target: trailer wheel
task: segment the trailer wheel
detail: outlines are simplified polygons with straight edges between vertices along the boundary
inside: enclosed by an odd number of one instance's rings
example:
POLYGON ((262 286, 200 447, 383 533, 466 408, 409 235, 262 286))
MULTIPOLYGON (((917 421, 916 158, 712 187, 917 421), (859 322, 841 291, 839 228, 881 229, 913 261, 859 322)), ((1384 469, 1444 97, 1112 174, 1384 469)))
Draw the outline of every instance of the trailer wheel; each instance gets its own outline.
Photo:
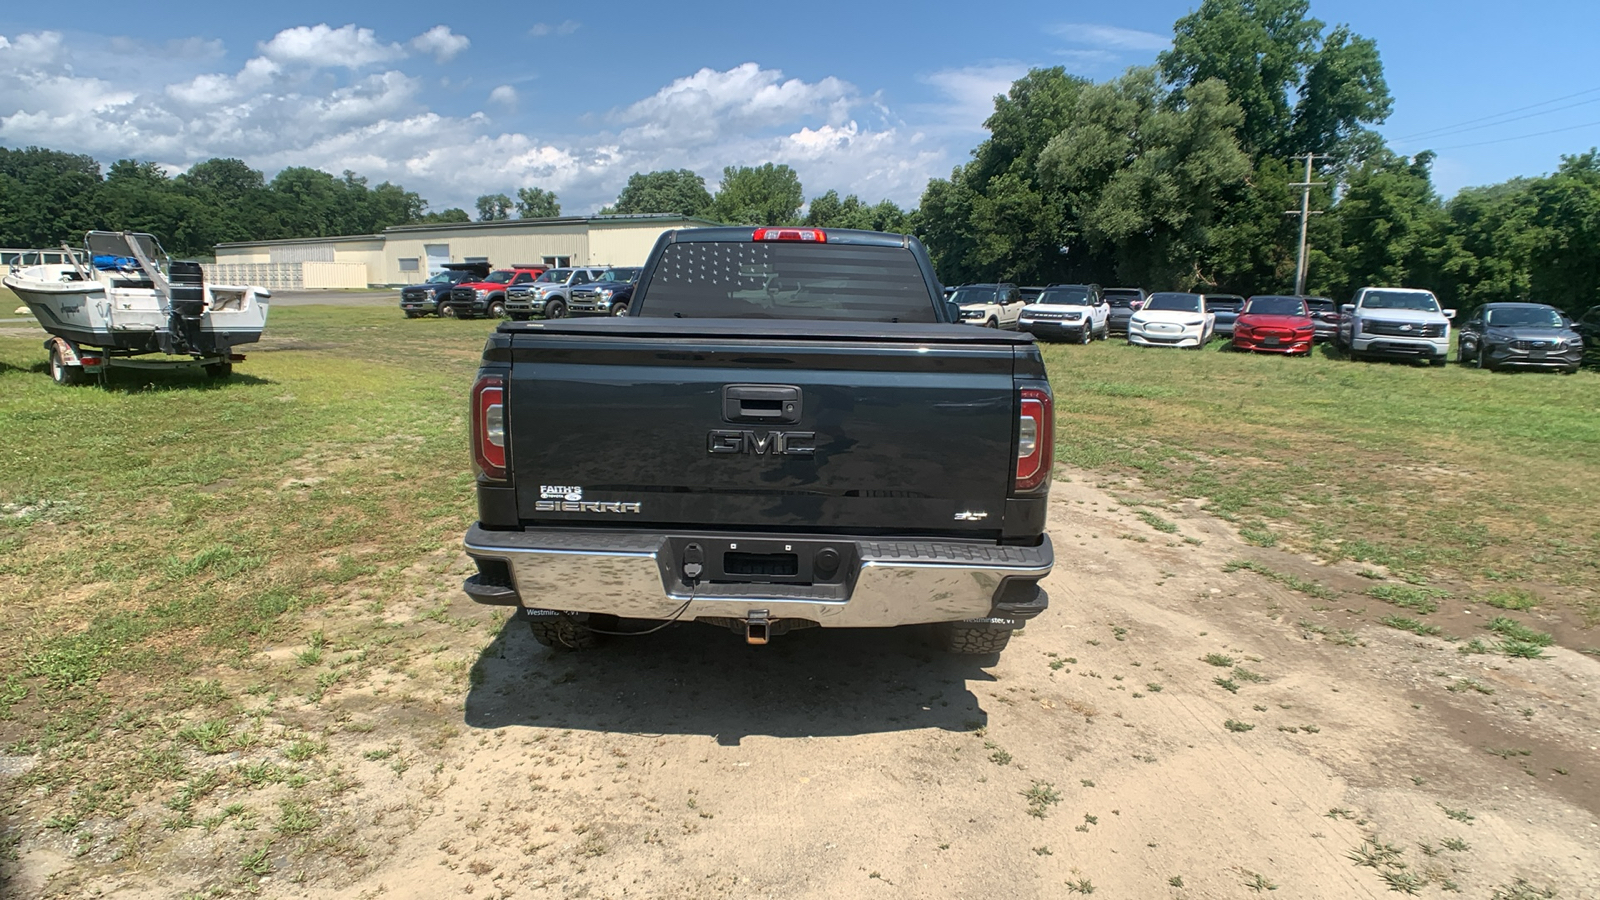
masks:
POLYGON ((229 378, 232 373, 232 366, 231 362, 219 362, 204 365, 204 371, 207 377, 211 379, 218 380, 229 378))
POLYGON ((49 369, 52 379, 58 384, 68 386, 80 384, 84 378, 84 372, 81 366, 70 365, 65 362, 57 346, 52 346, 50 350, 49 369))

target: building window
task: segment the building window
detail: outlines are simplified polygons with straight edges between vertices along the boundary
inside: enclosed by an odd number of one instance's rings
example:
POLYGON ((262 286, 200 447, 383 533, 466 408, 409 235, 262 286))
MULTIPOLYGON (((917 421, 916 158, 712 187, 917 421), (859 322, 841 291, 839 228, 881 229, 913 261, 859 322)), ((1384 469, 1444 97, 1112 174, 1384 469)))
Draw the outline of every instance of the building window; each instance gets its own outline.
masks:
POLYGON ((416 272, 420 270, 420 262, 419 258, 413 257, 408 258, 400 258, 398 262, 400 271, 405 272, 416 272))
POLYGON ((571 266, 570 256, 544 256, 542 262, 547 267, 552 267, 563 268, 571 266))

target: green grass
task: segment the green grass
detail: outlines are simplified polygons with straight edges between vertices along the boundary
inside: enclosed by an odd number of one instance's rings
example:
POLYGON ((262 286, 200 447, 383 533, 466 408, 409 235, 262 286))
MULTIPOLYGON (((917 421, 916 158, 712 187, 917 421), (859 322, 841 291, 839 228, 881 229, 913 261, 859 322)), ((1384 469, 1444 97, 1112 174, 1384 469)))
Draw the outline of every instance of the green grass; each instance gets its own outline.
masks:
POLYGON ((1290 573, 1280 572, 1260 563, 1250 560, 1232 560, 1224 566, 1224 572, 1232 572, 1242 570, 1250 571, 1268 578, 1296 591, 1318 599, 1331 600, 1340 596, 1337 592, 1318 582, 1303 579, 1290 573))
POLYGON ((1437 626, 1407 617, 1395 616, 1387 616, 1380 619, 1380 623, 1389 627, 1414 633, 1421 636, 1439 636, 1443 630, 1437 626))
MULTIPOLYGON (((1096 386, 1058 407, 1057 454, 1062 461, 1110 475, 1124 474, 1171 498, 1204 497, 1206 507, 1263 541, 1330 560, 1346 559, 1436 580, 1531 582, 1600 591, 1600 419, 1593 415, 1593 397, 1600 392, 1600 373, 1585 371, 1571 377, 1485 373, 1453 365, 1443 369, 1345 361, 1319 349, 1308 361, 1207 352, 1144 351, 1111 342, 1082 347, 1046 345, 1043 351, 1055 383, 1096 386)), ((1599 608, 1579 623, 1600 623, 1599 608)))
POLYGON ((1488 622, 1484 627, 1508 640, 1543 647, 1549 647, 1553 641, 1552 635, 1528 627, 1514 619, 1507 617, 1497 617, 1488 622))
POLYGON ((1385 584, 1372 587, 1365 591, 1368 595, 1422 614, 1428 614, 1438 611, 1438 600, 1449 596, 1448 592, 1442 590, 1393 584, 1385 584))

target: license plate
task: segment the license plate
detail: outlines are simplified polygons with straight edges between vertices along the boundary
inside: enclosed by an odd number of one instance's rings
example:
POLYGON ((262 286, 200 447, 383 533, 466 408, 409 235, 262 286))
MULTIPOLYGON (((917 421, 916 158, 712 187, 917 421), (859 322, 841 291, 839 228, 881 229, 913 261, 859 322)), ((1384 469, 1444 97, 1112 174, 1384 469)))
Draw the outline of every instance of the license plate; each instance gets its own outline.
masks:
POLYGON ((1265 338, 1264 344, 1268 346, 1278 346, 1280 343, 1280 338, 1275 336, 1265 338))
POLYGON ((1534 350, 1530 352, 1530 358, 1536 360, 1543 360, 1546 356, 1546 350, 1534 350))

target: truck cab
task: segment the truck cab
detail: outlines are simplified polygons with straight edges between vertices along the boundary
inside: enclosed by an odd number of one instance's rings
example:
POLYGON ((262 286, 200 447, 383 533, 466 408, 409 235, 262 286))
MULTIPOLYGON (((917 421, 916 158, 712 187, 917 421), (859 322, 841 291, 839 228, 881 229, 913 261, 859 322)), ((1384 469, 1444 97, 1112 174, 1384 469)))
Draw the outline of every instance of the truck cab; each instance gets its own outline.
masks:
POLYGON ((400 306, 407 318, 415 318, 428 314, 444 316, 444 301, 448 300, 452 291, 457 285, 468 282, 480 282, 489 275, 490 269, 488 263, 445 263, 441 270, 422 283, 404 286, 400 293, 400 306))
POLYGON ((1450 339, 1450 321, 1455 315, 1455 310, 1442 309, 1433 293, 1422 289, 1386 287, 1363 287, 1357 291, 1351 303, 1342 306, 1337 342, 1350 360, 1377 358, 1419 360, 1441 367, 1446 364, 1450 339))
POLYGON ((440 314, 446 317, 469 318, 485 317, 494 318, 504 318, 507 313, 506 303, 508 290, 531 283, 546 271, 545 266, 529 265, 517 265, 511 268, 492 271, 480 281, 461 282, 452 289, 450 299, 440 314))
POLYGON ((521 284, 507 293, 507 313, 513 320, 522 321, 539 314, 547 319, 564 318, 568 312, 571 291, 575 288, 596 282, 608 267, 573 267, 548 269, 530 283, 521 284))

